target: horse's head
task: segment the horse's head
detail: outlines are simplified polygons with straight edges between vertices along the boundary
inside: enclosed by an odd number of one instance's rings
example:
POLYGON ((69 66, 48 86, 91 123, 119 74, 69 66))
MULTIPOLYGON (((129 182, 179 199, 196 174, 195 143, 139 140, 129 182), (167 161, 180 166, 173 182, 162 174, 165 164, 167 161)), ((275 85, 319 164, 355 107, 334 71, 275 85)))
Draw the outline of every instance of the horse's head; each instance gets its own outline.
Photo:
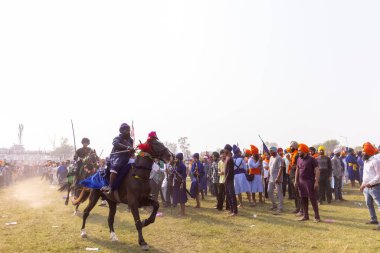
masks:
POLYGON ((170 151, 163 143, 156 139, 153 139, 150 144, 150 155, 151 153, 152 157, 157 158, 166 162, 170 162, 174 157, 173 153, 170 152, 170 151))

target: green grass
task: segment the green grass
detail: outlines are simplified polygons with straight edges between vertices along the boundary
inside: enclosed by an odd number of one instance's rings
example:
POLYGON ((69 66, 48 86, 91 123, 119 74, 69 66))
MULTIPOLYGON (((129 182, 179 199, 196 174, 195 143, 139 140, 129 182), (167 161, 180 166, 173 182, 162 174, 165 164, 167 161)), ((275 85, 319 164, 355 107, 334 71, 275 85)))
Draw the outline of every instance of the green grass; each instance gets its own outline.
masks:
MULTIPOLYGON (((160 208, 164 215, 157 218, 156 222, 143 230, 145 239, 151 247, 150 252, 316 252, 380 252, 380 233, 372 230, 373 226, 363 224, 369 219, 368 211, 364 204, 364 196, 357 190, 344 189, 348 194, 343 196, 350 201, 320 206, 321 219, 333 219, 336 223, 322 223, 316 224, 312 222, 299 223, 291 212, 293 208, 293 202, 286 200, 284 214, 276 216, 267 211, 270 206, 268 202, 253 208, 249 206, 239 210, 239 217, 227 217, 224 212, 219 212, 212 208, 215 204, 214 197, 206 197, 201 209, 194 209, 195 201, 190 200, 186 209, 188 217, 182 218, 177 217, 178 209, 160 208), (353 202, 362 202, 362 207, 358 206, 353 202), (253 218, 254 213, 257 217, 253 218)), ((81 218, 73 215, 73 206, 64 206, 63 194, 58 192, 46 182, 42 182, 36 177, 16 184, 8 188, 0 189, 0 252, 86 252, 85 247, 95 247, 100 248, 100 252, 141 252, 137 242, 137 234, 132 216, 126 209, 126 205, 119 205, 115 220, 115 229, 120 241, 113 244, 109 238, 109 232, 107 222, 108 208, 96 206, 88 219, 86 230, 90 238, 80 239, 81 218), (10 221, 17 221, 18 225, 8 226, 4 225, 10 221)), ((149 216, 143 212, 142 218, 149 216)), ((312 207, 310 214, 313 218, 312 207)), ((79 209, 83 210, 84 206, 79 209)))

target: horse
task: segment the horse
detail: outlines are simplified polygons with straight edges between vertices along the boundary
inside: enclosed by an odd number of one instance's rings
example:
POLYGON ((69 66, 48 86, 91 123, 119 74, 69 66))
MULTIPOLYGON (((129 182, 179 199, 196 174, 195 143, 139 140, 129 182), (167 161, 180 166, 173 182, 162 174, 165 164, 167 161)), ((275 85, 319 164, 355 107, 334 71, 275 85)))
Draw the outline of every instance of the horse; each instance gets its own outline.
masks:
POLYGON ((79 205, 87 200, 90 194, 90 189, 84 187, 78 183, 89 176, 94 173, 95 167, 97 167, 98 161, 98 157, 95 151, 91 151, 88 156, 82 159, 82 164, 81 168, 76 168, 75 170, 80 169, 78 173, 73 180, 73 175, 68 175, 68 181, 62 185, 58 190, 62 192, 67 190, 67 195, 65 201, 65 205, 68 205, 70 194, 71 193, 73 194, 74 198, 71 203, 75 206, 74 216, 75 215, 79 214, 79 210, 78 212, 79 205))
POLYGON ((163 161, 168 162, 174 158, 174 155, 158 140, 154 139, 150 143, 148 152, 141 152, 137 155, 136 159, 129 172, 121 181, 119 189, 114 193, 118 195, 119 202, 114 195, 110 196, 105 194, 100 190, 96 189, 91 190, 89 198, 89 202, 83 213, 83 221, 81 231, 81 237, 86 239, 87 235, 85 230, 85 226, 87 218, 101 196, 105 197, 108 203, 109 211, 108 220, 108 224, 110 231, 110 235, 111 241, 119 241, 113 227, 117 203, 122 203, 127 204, 133 216, 135 222, 135 226, 138 232, 138 242, 142 250, 148 250, 149 246, 145 241, 142 234, 142 228, 147 226, 155 222, 156 215, 159 208, 159 203, 151 198, 150 193, 150 179, 149 179, 154 159, 158 159, 163 161), (152 206, 153 208, 152 212, 148 219, 141 221, 140 219, 139 208, 144 206, 152 206))

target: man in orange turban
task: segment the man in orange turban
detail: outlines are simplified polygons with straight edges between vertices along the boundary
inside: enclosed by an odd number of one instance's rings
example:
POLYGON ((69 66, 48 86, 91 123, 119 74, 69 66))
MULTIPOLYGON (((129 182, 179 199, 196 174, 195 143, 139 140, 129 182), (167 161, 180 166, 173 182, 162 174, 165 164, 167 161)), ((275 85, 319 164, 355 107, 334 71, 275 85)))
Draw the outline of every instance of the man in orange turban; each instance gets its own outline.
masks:
POLYGON ((301 143, 300 145, 299 143, 298 150, 301 155, 301 152, 305 154, 310 152, 310 150, 308 146, 304 144, 301 143))
POLYGON ((259 153, 259 151, 257 147, 253 145, 250 145, 250 147, 252 155, 255 155, 259 153))
POLYGON ((252 156, 252 152, 251 149, 246 149, 244 150, 247 157, 248 157, 252 156))
POLYGON ((315 222, 320 222, 320 219, 318 207, 317 196, 319 177, 319 171, 318 164, 317 160, 310 155, 308 146, 304 144, 299 144, 298 150, 300 157, 297 162, 296 179, 296 189, 298 186, 299 193, 302 201, 303 209, 303 217, 298 221, 305 221, 309 220, 308 207, 308 202, 309 198, 313 207, 315 216, 315 222))
MULTIPOLYGON (((377 150, 371 143, 367 142, 363 144, 363 158, 364 162, 363 177, 363 181, 360 190, 364 194, 367 206, 369 210, 371 220, 366 224, 378 224, 378 220, 376 215, 376 211, 374 205, 375 202, 380 209, 380 161, 375 155, 377 152, 377 150)), ((376 230, 380 230, 380 225, 374 229, 376 230)))

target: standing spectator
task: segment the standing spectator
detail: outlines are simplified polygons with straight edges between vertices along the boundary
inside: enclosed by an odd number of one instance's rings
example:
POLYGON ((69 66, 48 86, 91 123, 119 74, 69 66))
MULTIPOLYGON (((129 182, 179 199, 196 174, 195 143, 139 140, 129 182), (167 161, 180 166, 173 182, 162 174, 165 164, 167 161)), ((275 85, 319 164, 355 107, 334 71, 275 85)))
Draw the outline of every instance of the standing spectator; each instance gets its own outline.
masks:
POLYGON ((232 155, 232 147, 228 144, 226 144, 224 148, 224 149, 226 153, 226 159, 224 164, 225 170, 225 175, 226 193, 227 197, 230 207, 230 216, 234 216, 238 214, 237 203, 236 194, 235 196, 234 177, 234 161, 232 155))
POLYGON ((277 212, 282 212, 283 210, 283 204, 282 185, 282 181, 283 177, 282 174, 285 169, 285 164, 281 156, 278 155, 277 152, 278 151, 276 147, 270 147, 270 151, 271 155, 269 163, 269 179, 268 194, 272 203, 272 207, 269 209, 273 211, 277 209, 277 212), (274 196, 274 190, 276 189, 278 201, 278 207, 274 196))
POLYGON ((250 149, 252 156, 248 161, 248 174, 250 175, 254 175, 254 176, 253 180, 249 182, 250 190, 252 197, 253 206, 257 205, 256 204, 256 193, 259 193, 259 202, 263 204, 262 194, 264 190, 263 188, 262 175, 263 166, 262 165, 262 159, 260 158, 259 151, 257 147, 253 145, 250 145, 251 149, 250 149))
POLYGON ((309 148, 310 152, 310 155, 314 158, 316 159, 319 155, 320 154, 316 153, 316 148, 312 147, 309 148))
POLYGON ((363 181, 363 176, 364 162, 362 156, 362 151, 359 151, 357 154, 357 162, 359 166, 359 184, 361 185, 363 181))
POLYGON ((262 158, 263 160, 262 164, 263 168, 264 187, 264 193, 265 199, 269 198, 268 193, 269 174, 269 154, 265 153, 264 154, 262 158))
POLYGON ((60 166, 58 168, 57 172, 57 176, 59 184, 59 185, 63 185, 63 183, 65 183, 67 179, 68 170, 67 169, 66 162, 64 162, 66 161, 62 162, 60 166))
MULTIPOLYGON (((168 207, 172 206, 173 188, 173 174, 172 172, 175 160, 166 164, 165 177, 164 181, 162 185, 163 191, 165 198, 165 200, 164 207, 168 207)), ((185 171, 186 173, 186 168, 185 171)))
POLYGON ((320 174, 318 183, 319 193, 319 204, 322 204, 326 199, 327 197, 327 202, 330 203, 332 198, 331 191, 331 186, 332 168, 331 161, 329 157, 325 155, 325 147, 321 145, 318 149, 319 156, 316 158, 318 163, 318 166, 320 174))
POLYGON ((238 207, 242 207, 243 206, 242 193, 249 192, 249 186, 248 181, 245 175, 247 171, 247 167, 241 152, 240 148, 235 145, 233 145, 233 151, 234 155, 233 159, 234 163, 234 180, 235 194, 237 194, 239 199, 239 203, 240 203, 238 207))
POLYGON ((221 150, 220 153, 221 158, 218 163, 219 186, 218 194, 217 207, 217 209, 220 211, 224 210, 223 209, 224 201, 226 201, 226 210, 230 210, 229 201, 228 203, 228 198, 226 198, 226 194, 225 175, 225 168, 226 152, 225 150, 221 150))
POLYGON ((346 151, 343 150, 341 153, 341 157, 340 157, 343 164, 344 172, 344 176, 343 180, 345 184, 348 184, 348 180, 349 176, 348 171, 348 166, 346 160, 346 151))
MULTIPOLYGON (((213 161, 211 165, 211 170, 212 188, 217 199, 219 195, 219 193, 218 195, 219 185, 219 181, 220 175, 219 177, 218 169, 219 157, 220 157, 218 152, 214 152, 213 151, 212 156, 213 161)), ((217 209, 217 205, 213 208, 217 209)))
POLYGON ((301 199, 299 195, 299 191, 295 186, 295 178, 297 166, 298 158, 299 158, 298 149, 298 143, 294 141, 293 140, 290 144, 291 161, 290 166, 290 178, 291 182, 290 186, 292 187, 292 192, 294 193, 295 207, 294 213, 298 216, 303 216, 303 212, 301 204, 301 199))
POLYGON ((199 160, 199 153, 195 153, 193 156, 193 161, 194 159, 191 169, 191 173, 193 176, 190 191, 192 197, 196 199, 196 204, 195 208, 200 208, 200 202, 199 198, 200 188, 200 182, 202 182, 202 177, 206 177, 205 172, 203 165, 199 160))
POLYGON ((287 179, 287 172, 286 174, 287 167, 287 163, 286 165, 287 160, 285 156, 284 151, 282 148, 278 148, 278 154, 283 160, 285 168, 282 173, 282 190, 283 198, 285 198, 287 185, 288 184, 287 179))
POLYGON ((2 160, 0 160, 0 187, 3 186, 4 186, 4 161, 2 160))
POLYGON ((309 220, 308 205, 309 198, 314 210, 315 218, 314 222, 320 222, 319 209, 318 211, 317 193, 318 189, 319 175, 318 162, 314 158, 310 156, 309 152, 309 148, 304 144, 299 144, 298 152, 300 157, 298 158, 297 165, 296 175, 295 179, 296 181, 296 188, 298 188, 302 200, 303 208, 303 217, 298 220, 301 221, 305 221, 309 220))
MULTIPOLYGON (((168 206, 166 205, 166 201, 164 192, 163 183, 166 178, 167 175, 166 174, 167 172, 166 165, 163 161, 159 161, 160 171, 164 172, 162 174, 162 181, 160 185, 159 192, 161 198, 161 202, 162 202, 164 207, 168 206)), ((167 184, 167 181, 166 182, 167 184)))
POLYGON ((181 204, 180 205, 180 211, 179 215, 184 217, 185 213, 185 203, 187 202, 186 183, 186 167, 183 162, 183 154, 179 152, 176 156, 176 159, 174 167, 175 174, 174 174, 173 199, 173 205, 181 204))
MULTIPOLYGON (((369 210, 370 216, 370 221, 365 224, 379 224, 377 219, 376 212, 374 205, 375 202, 380 209, 380 160, 373 156, 378 152, 375 147, 371 143, 367 142, 363 146, 364 171, 363 172, 363 181, 361 185, 360 190, 364 194, 367 206, 369 210)), ((378 225, 374 230, 380 230, 380 225, 378 225)))
POLYGON ((331 159, 332 171, 334 178, 334 189, 335 201, 341 201, 343 200, 342 195, 342 178, 344 173, 344 169, 341 162, 339 158, 340 156, 341 151, 340 148, 336 148, 334 151, 334 156, 332 160, 331 159))
POLYGON ((159 194, 163 179, 164 179, 164 168, 161 168, 159 164, 159 160, 157 159, 156 158, 152 166, 152 170, 150 174, 150 182, 152 198, 153 199, 156 201, 158 201, 158 194, 159 194))
POLYGON ((355 157, 354 154, 354 150, 351 148, 349 148, 347 157, 345 159, 347 165, 348 177, 351 183, 351 188, 354 188, 355 186, 355 180, 358 180, 359 182, 359 170, 358 172, 359 166, 355 157))
POLYGON ((210 179, 210 175, 211 169, 210 171, 210 166, 208 158, 208 156, 204 156, 203 159, 203 167, 205 172, 205 176, 201 178, 200 179, 200 191, 202 199, 203 200, 206 198, 204 197, 208 195, 207 194, 209 186, 210 179))
POLYGON ((290 178, 290 174, 291 166, 290 167, 291 161, 290 148, 287 148, 285 154, 285 159, 284 157, 286 167, 286 171, 284 174, 286 175, 286 179, 288 190, 288 198, 289 200, 294 199, 294 194, 293 189, 294 191, 294 186, 290 178))

